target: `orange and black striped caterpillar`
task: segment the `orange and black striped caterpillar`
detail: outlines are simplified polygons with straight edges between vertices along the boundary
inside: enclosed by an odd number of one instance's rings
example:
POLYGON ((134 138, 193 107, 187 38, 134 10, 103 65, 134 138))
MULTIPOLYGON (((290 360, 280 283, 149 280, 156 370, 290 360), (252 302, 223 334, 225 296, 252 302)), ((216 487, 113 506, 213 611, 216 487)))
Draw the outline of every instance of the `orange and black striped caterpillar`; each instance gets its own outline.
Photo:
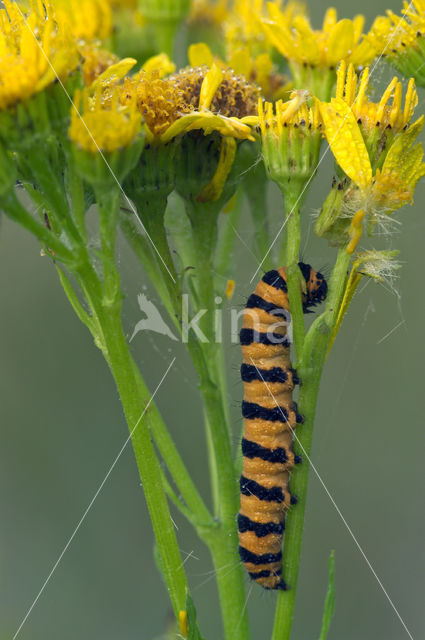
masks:
MULTIPOLYGON (((294 386, 299 382, 290 361, 290 342, 287 335, 289 308, 286 280, 286 268, 266 272, 247 302, 240 337, 243 356, 241 374, 244 385, 244 399, 242 405, 242 412, 245 422, 242 444, 243 468, 240 484, 241 504, 238 520, 240 556, 251 578, 264 588, 286 590, 287 586, 282 576, 282 543, 286 512, 290 505, 296 503, 289 490, 289 473, 294 464, 301 461, 293 453, 293 430, 304 418, 298 414, 297 406, 292 397, 294 386)), ((327 291, 327 284, 322 274, 313 270, 310 265, 299 263, 299 267, 306 283, 303 304, 304 312, 325 299, 327 291)))

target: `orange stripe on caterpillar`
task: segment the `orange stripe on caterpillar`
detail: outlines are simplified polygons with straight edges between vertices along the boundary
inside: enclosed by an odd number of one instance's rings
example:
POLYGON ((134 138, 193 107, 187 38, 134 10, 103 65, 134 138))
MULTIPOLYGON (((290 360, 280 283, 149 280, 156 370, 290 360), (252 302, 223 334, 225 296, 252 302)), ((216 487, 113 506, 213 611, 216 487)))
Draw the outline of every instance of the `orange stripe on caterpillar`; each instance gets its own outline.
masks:
MULTIPOLYGON (((240 482, 241 504, 238 520, 240 557, 252 579, 266 589, 285 590, 287 586, 282 576, 282 543, 287 509, 296 502, 289 492, 289 474, 294 464, 301 461, 293 453, 293 429, 303 421, 292 396, 295 385, 299 382, 290 361, 290 342, 287 335, 290 313, 286 282, 286 268, 266 272, 247 302, 240 337, 243 356, 241 375, 244 385, 244 399, 242 405, 242 413, 245 421, 244 436, 242 442, 243 470, 240 482)), ((306 284, 303 294, 303 308, 306 313, 325 298, 328 289, 323 276, 304 263, 298 263, 306 284)))

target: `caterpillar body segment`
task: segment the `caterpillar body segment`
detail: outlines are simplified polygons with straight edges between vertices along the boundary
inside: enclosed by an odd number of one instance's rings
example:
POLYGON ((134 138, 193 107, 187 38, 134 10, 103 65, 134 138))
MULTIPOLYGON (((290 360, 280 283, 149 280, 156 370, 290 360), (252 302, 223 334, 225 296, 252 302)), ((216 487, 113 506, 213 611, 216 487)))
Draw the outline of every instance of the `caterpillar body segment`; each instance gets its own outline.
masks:
MULTIPOLYGON (((244 419, 244 434, 242 442, 243 468, 240 484, 240 509, 238 520, 240 556, 251 578, 266 589, 285 590, 287 586, 282 576, 282 543, 287 509, 296 502, 289 492, 289 474, 295 463, 300 462, 293 453, 293 429, 303 421, 293 400, 293 389, 299 381, 290 360, 290 343, 287 333, 290 313, 286 282, 286 268, 266 272, 247 302, 240 336, 243 358, 241 373, 244 389, 242 412, 244 419)), ((298 264, 306 283, 302 306, 306 312, 324 299, 327 291, 326 282, 322 275, 303 263, 298 264)))

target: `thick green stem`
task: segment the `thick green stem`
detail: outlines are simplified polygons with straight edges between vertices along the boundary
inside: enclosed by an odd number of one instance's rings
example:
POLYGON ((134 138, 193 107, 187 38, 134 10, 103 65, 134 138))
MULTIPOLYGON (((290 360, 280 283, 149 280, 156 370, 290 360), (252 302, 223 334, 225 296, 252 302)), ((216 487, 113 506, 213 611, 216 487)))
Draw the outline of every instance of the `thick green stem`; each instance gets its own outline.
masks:
POLYGON ((288 512, 286 521, 283 556, 283 574, 291 590, 279 593, 276 611, 272 640, 289 640, 292 626, 301 556, 304 521, 310 465, 310 457, 315 413, 320 382, 330 337, 336 321, 344 289, 350 258, 344 247, 340 251, 329 284, 329 293, 324 313, 313 324, 306 338, 302 358, 302 364, 298 370, 302 383, 299 398, 299 409, 306 422, 296 431, 294 451, 302 457, 303 462, 293 470, 290 481, 291 493, 297 497, 299 503, 288 512))
POLYGON ((268 202, 268 182, 263 163, 260 164, 252 170, 243 182, 243 187, 246 194, 255 231, 255 244, 261 264, 261 267, 267 271, 273 268, 273 253, 270 248, 269 222, 267 218, 268 202))
POLYGON ((239 493, 232 455, 228 430, 222 406, 222 400, 220 390, 211 382, 205 382, 200 385, 205 404, 205 410, 210 428, 210 433, 215 456, 220 512, 220 527, 212 531, 208 542, 217 574, 216 576, 219 594, 226 640, 249 640, 249 626, 246 608, 246 603, 243 568, 238 555, 238 539, 236 527, 236 516, 239 506, 239 493))
POLYGON ((285 206, 288 217, 286 227, 284 249, 281 266, 285 265, 287 270, 287 282, 291 313, 291 318, 296 356, 299 362, 304 342, 305 334, 304 314, 302 302, 301 275, 298 265, 299 261, 301 240, 300 199, 299 190, 294 186, 291 191, 287 185, 284 192, 285 206))
POLYGON ((115 259, 115 254, 117 227, 120 202, 120 191, 115 188, 110 191, 98 189, 96 192, 99 214, 99 232, 101 243, 101 256, 103 271, 104 305, 107 306, 114 304, 114 300, 119 296, 120 282, 120 278, 115 259))
POLYGON ((216 514, 221 524, 206 538, 217 574, 217 581, 226 640, 247 640, 249 636, 249 626, 245 603, 244 576, 238 553, 238 542, 236 526, 236 516, 239 506, 239 494, 231 447, 230 428, 227 421, 224 406, 225 399, 221 393, 218 350, 219 346, 215 341, 215 285, 213 259, 216 243, 216 230, 219 207, 213 204, 198 206, 195 202, 187 203, 192 226, 193 244, 196 254, 196 283, 200 309, 207 310, 199 324, 209 342, 199 342, 199 347, 204 357, 199 360, 196 350, 192 355, 200 380, 200 390, 203 398, 212 462, 210 470, 213 485, 218 496, 216 499, 219 510, 216 514))

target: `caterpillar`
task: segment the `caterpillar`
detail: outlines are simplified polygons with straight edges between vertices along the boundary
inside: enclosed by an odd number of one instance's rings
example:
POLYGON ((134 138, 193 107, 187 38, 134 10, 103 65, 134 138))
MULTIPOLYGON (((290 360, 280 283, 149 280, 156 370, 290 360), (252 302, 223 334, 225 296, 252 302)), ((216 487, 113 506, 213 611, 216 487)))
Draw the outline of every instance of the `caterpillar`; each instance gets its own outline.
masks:
MULTIPOLYGON (((244 420, 244 433, 242 441, 243 467, 240 483, 240 511, 238 515, 239 545, 239 555, 251 578, 266 589, 284 590, 288 588, 282 576, 282 545, 286 511, 296 500, 289 492, 289 473, 294 464, 302 461, 293 453, 293 429, 303 421, 292 398, 293 389, 299 381, 290 361, 290 341, 287 334, 287 328, 290 312, 286 281, 286 267, 266 273, 247 302, 240 336, 243 358, 241 375, 244 386, 244 398, 242 404, 242 413, 244 420)), ((322 274, 313 270, 311 266, 300 262, 299 267, 306 283, 303 304, 304 313, 326 298, 327 284, 322 274)))

